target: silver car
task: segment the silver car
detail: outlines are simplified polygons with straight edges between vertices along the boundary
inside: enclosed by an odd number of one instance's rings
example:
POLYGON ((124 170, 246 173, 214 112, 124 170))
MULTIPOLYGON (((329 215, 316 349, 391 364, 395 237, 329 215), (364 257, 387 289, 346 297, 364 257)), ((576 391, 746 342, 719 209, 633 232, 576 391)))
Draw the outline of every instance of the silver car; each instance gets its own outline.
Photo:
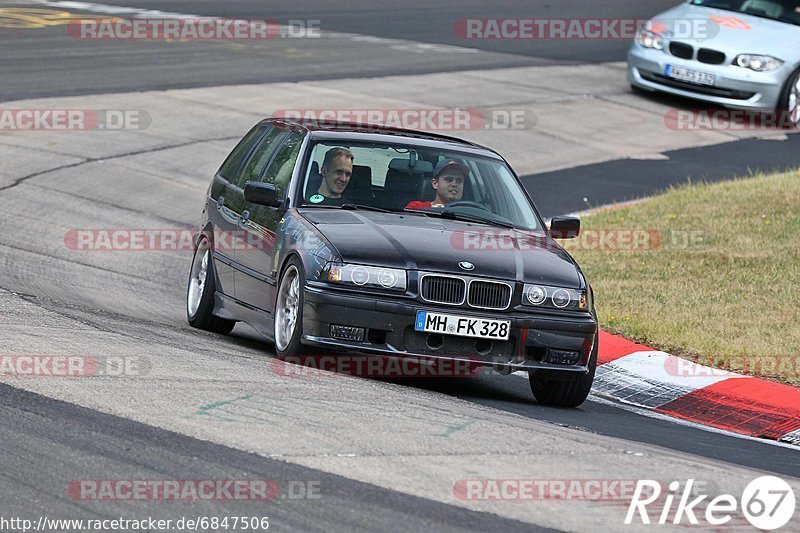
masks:
POLYGON ((800 126, 800 0, 690 0, 655 17, 638 34, 628 53, 628 80, 635 89, 658 91, 705 101, 731 108, 758 111, 779 111, 782 124, 791 127, 800 126))

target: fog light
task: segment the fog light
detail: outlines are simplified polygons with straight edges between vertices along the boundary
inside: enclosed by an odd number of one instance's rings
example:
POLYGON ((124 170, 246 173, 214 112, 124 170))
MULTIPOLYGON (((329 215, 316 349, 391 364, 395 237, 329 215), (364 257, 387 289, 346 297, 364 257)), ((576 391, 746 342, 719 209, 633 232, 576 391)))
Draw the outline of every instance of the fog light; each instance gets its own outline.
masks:
POLYGON ((330 324, 330 337, 336 339, 360 342, 363 341, 365 333, 365 328, 356 327, 330 324))
POLYGON ((553 364, 570 365, 574 365, 578 363, 581 354, 580 352, 549 349, 545 359, 546 362, 553 364))

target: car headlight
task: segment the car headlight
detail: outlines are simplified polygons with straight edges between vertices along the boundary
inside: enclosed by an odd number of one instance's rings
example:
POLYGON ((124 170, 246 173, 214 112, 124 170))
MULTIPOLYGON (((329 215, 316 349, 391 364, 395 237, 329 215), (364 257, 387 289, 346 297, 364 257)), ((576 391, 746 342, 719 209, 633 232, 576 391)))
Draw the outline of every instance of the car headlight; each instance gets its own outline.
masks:
POLYGON ((663 37, 657 33, 643 28, 638 34, 636 40, 642 46, 646 48, 650 48, 659 50, 663 50, 664 46, 663 37))
POLYGON ((339 263, 329 263, 323 278, 332 283, 353 287, 359 287, 405 291, 407 286, 406 270, 389 268, 339 263))
POLYGON ((750 69, 759 72, 766 72, 775 70, 781 67, 785 63, 781 60, 770 56, 747 54, 741 54, 734 59, 733 64, 737 66, 750 69))
POLYGON ((548 286, 533 284, 524 284, 522 303, 526 305, 545 308, 551 308, 569 310, 591 310, 591 302, 587 291, 548 286))

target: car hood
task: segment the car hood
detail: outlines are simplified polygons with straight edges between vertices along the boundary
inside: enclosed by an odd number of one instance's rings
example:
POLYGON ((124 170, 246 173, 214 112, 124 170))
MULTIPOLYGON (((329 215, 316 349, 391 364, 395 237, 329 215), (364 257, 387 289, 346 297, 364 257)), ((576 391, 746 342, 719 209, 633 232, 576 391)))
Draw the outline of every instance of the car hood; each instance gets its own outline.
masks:
POLYGON ((786 61, 795 61, 800 39, 800 26, 741 13, 687 4, 682 4, 651 19, 654 23, 660 24, 671 32, 676 30, 676 21, 707 21, 708 38, 685 38, 681 35, 676 35, 670 39, 691 44, 697 47, 709 48, 726 53, 730 59, 741 53, 772 55, 786 61), (711 18, 723 19, 722 23, 714 22, 711 18), (793 57, 785 57, 791 49, 793 57))
POLYGON ((338 252, 344 262, 436 272, 442 272, 515 281, 531 282, 579 289, 581 281, 578 269, 568 254, 550 238, 540 234, 484 225, 416 215, 362 211, 345 211, 333 209, 302 209, 301 214, 318 229, 338 252), (458 266, 464 261, 474 264, 474 271, 465 271, 458 266))

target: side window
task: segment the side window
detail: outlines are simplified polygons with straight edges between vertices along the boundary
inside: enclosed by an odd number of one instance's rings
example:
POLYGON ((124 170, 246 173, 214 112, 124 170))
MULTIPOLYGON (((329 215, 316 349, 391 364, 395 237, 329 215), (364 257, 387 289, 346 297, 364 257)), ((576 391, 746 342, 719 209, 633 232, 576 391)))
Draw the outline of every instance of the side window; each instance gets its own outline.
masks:
POLYGON ((278 128, 273 128, 262 139, 245 166, 238 183, 239 188, 243 189, 247 181, 259 181, 262 173, 269 162, 273 154, 277 149, 286 132, 278 128))
POLYGON ((272 183, 278 186, 279 191, 283 192, 286 188, 291 178, 302 144, 304 137, 304 133, 292 132, 286 139, 267 169, 262 179, 263 182, 272 183))
POLYGON ((236 183, 243 163, 252 150, 255 145, 269 126, 257 126, 250 131, 236 146, 227 158, 219 170, 220 175, 232 183, 236 183))

